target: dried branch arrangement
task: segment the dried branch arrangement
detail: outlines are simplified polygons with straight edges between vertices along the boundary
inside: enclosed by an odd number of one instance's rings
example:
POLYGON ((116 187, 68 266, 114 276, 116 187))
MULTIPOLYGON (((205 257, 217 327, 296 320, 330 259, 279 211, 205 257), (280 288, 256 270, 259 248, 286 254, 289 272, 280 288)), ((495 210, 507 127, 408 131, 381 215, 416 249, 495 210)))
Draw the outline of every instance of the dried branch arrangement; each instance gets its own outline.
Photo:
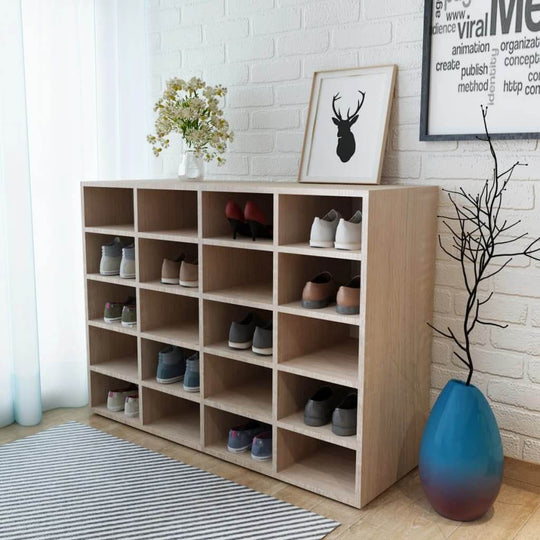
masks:
POLYGON ((527 165, 519 162, 514 163, 509 169, 499 172, 498 160, 487 125, 487 107, 482 107, 483 124, 486 136, 478 139, 488 142, 494 165, 492 180, 486 180, 479 194, 473 195, 461 188, 457 191, 445 190, 454 209, 456 216, 441 216, 444 226, 450 233, 452 240, 445 246, 439 234, 439 245, 446 254, 460 264, 467 295, 467 300, 463 322, 462 335, 457 335, 449 326, 445 331, 430 325, 437 333, 452 340, 456 347, 453 354, 470 370, 465 384, 469 385, 474 371, 474 366, 471 351, 471 335, 477 325, 484 325, 504 328, 508 326, 485 320, 481 317, 482 307, 492 299, 493 292, 481 299, 480 287, 482 283, 505 269, 515 256, 524 256, 540 261, 540 237, 526 242, 521 250, 514 246, 522 244, 528 233, 516 235, 514 228, 522 221, 509 222, 500 215, 504 193, 516 167, 527 165))

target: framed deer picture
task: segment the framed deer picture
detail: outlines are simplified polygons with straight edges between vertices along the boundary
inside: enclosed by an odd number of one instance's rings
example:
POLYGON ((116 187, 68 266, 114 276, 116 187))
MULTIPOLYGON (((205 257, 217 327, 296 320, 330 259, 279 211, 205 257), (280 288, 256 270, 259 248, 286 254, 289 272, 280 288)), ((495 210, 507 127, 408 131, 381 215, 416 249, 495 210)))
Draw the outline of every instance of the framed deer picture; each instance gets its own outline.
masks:
POLYGON ((299 182, 374 184, 379 183, 395 82, 396 65, 315 72, 313 82, 299 175, 299 182))

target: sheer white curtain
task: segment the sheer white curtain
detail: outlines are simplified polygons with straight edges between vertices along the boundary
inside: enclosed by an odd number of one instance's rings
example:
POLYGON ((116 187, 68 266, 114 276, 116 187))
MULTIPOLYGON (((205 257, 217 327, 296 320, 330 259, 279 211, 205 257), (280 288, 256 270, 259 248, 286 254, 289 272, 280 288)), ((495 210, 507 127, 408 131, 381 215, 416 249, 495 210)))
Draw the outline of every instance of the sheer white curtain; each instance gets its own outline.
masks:
POLYGON ((10 155, 0 162, 2 216, 0 234, 0 252, 7 254, 0 270, 0 369, 0 426, 15 420, 21 423, 39 422, 40 408, 85 406, 87 399, 83 266, 79 181, 84 178, 144 177, 148 174, 149 152, 144 138, 147 131, 147 92, 144 0, 2 0, 2 39, 11 41, 11 52, 4 45, 0 51, 2 70, 2 127, 0 131, 0 156, 10 155), (24 402, 33 413, 26 420, 16 413, 24 402), (20 129, 20 136, 4 122, 6 113, 20 129), (34 379, 34 386, 22 383, 21 372, 34 379), (12 206, 14 189, 20 200, 17 209, 12 206), (25 261, 25 277, 19 276, 21 260, 25 261), (27 144, 14 144, 15 137, 26 138, 27 144), (6 15, 18 13, 8 25, 6 15), (12 156, 13 146, 17 147, 16 165, 12 156), (13 95, 19 95, 17 103, 10 102, 13 95), (33 347, 31 335, 38 335, 33 347), (36 295, 32 305, 34 280, 36 295), (20 339, 23 351, 16 349, 20 339), (37 320, 37 331, 30 323, 37 320), (5 67, 6 61, 11 68, 9 74, 5 67), (15 81, 12 71, 21 76, 15 81))

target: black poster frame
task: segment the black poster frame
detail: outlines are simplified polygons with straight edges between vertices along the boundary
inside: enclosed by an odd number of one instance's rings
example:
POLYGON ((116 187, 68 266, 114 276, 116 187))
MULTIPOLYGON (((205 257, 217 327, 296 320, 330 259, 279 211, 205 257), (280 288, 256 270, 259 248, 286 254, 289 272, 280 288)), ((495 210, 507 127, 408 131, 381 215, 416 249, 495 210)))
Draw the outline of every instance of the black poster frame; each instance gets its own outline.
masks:
MULTIPOLYGON (((431 31, 433 8, 433 2, 436 0, 425 0, 424 9, 422 70, 421 89, 420 133, 419 136, 420 141, 468 140, 475 140, 486 135, 481 131, 477 134, 432 134, 428 132, 430 80, 431 52, 431 31)), ((527 139, 540 139, 540 132, 530 132, 498 133, 489 131, 492 139, 506 140, 527 139)), ((480 109, 478 110, 478 124, 480 129, 482 126, 482 119, 480 109)), ((441 106, 449 106, 446 104, 441 104, 441 106)))

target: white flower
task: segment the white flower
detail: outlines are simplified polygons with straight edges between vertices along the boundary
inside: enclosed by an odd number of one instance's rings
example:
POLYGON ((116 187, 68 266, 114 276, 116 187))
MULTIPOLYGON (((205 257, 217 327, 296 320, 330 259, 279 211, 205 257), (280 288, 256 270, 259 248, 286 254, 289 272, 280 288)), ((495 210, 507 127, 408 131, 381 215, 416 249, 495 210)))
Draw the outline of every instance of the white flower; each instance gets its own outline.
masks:
POLYGON ((218 99, 226 95, 227 89, 219 85, 213 87, 208 85, 199 78, 194 77, 187 81, 177 78, 173 78, 168 81, 162 96, 155 104, 154 111, 158 113, 155 123, 156 135, 150 135, 146 138, 153 147, 154 154, 158 156, 163 149, 168 147, 170 142, 167 136, 172 132, 179 133, 189 147, 193 149, 198 157, 202 157, 208 161, 216 159, 219 166, 226 161, 219 155, 225 153, 227 146, 227 142, 233 140, 233 133, 229 129, 229 124, 223 117, 223 111, 220 107, 218 99))

